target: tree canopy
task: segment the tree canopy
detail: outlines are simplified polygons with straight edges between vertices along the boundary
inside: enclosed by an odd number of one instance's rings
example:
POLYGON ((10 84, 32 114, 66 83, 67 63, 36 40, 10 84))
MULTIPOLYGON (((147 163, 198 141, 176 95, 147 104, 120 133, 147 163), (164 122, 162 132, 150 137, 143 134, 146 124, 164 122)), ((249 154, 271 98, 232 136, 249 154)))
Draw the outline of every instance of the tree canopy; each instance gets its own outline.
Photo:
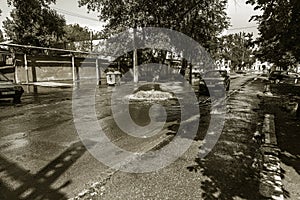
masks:
POLYGON ((66 23, 64 17, 60 15, 55 11, 48 6, 52 3, 55 3, 55 0, 8 0, 8 5, 14 7, 11 13, 11 18, 7 18, 4 22, 4 28, 7 35, 14 42, 19 44, 49 47, 57 47, 58 44, 61 44, 61 41, 64 34, 64 27, 66 23))
POLYGON ((164 1, 150 0, 146 1, 142 0, 109 0, 111 1, 103 0, 98 1, 92 0, 79 0, 80 6, 87 6, 88 9, 99 12, 100 20, 107 22, 104 31, 107 35, 109 35, 123 31, 129 28, 144 27, 156 27, 167 28, 181 32, 193 38, 209 50, 212 51, 217 46, 212 44, 216 42, 216 38, 229 24, 228 19, 225 11, 227 2, 227 0, 194 0, 188 1, 176 0, 164 1))
POLYGON ((86 27, 82 27, 78 24, 69 24, 64 27, 65 33, 64 37, 64 41, 66 44, 65 48, 68 49, 85 51, 89 51, 91 48, 91 39, 93 39, 90 30, 86 27))
POLYGON ((219 38, 219 45, 217 53, 215 55, 215 59, 219 60, 223 59, 227 60, 231 60, 231 65, 233 69, 239 69, 237 68, 242 67, 251 66, 254 62, 253 56, 254 52, 253 35, 253 34, 243 32, 232 34, 231 34, 223 36, 224 37, 219 38))
POLYGON ((251 20, 257 21, 259 25, 258 28, 260 33, 260 37, 256 40, 260 48, 260 51, 258 51, 257 56, 263 60, 276 64, 276 65, 284 68, 288 66, 294 65, 300 61, 300 36, 299 32, 300 28, 300 0, 275 0, 271 1, 261 0, 248 0, 247 3, 255 6, 254 10, 261 10, 263 14, 259 15, 252 16, 251 20))

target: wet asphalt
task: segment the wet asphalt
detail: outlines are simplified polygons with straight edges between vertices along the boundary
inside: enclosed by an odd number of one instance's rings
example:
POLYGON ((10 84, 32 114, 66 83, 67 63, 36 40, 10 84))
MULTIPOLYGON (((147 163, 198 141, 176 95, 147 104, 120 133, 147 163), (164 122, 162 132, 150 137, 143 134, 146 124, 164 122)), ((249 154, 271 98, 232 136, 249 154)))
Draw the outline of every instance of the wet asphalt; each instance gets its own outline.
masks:
MULTIPOLYGON (((72 88, 49 88, 37 87, 38 93, 34 94, 32 86, 24 86, 25 92, 20 105, 14 105, 11 101, 1 100, 0 107, 0 199, 67 199, 77 195, 94 184, 98 183, 96 196, 100 199, 132 199, 195 199, 203 198, 203 189, 200 189, 200 182, 210 178, 199 174, 191 174, 185 167, 195 164, 195 156, 202 142, 200 135, 187 153, 177 160, 175 164, 164 169, 144 176, 140 174, 123 174, 111 169, 93 157, 82 143, 76 131, 72 109, 72 88), (153 181, 158 184, 145 184, 153 181), (194 191, 199 191, 193 195, 190 193, 194 191), (178 188, 177 185, 186 185, 178 188), (199 182, 199 186, 194 185, 199 182)), ((172 102, 167 110, 169 118, 162 131, 150 138, 144 139, 128 136, 117 126, 113 119, 110 107, 110 98, 113 88, 103 86, 95 91, 95 109, 97 118, 107 136, 115 145, 132 152, 144 152, 157 145, 168 136, 172 135, 174 126, 178 123, 177 115, 180 111, 176 102, 172 102)), ((258 75, 240 75, 231 80, 231 88, 228 95, 229 109, 234 110, 231 106, 247 100, 244 95, 247 91, 239 93, 241 87, 258 75), (237 92, 240 96, 230 99, 237 92)), ((146 125, 150 119, 145 113, 149 110, 149 106, 134 102, 131 106, 131 117, 140 125, 146 125)), ((209 111, 205 109, 200 110, 203 116, 200 124, 204 132, 209 122, 209 111)), ((239 126, 236 124, 228 123, 227 126, 232 127, 239 126)), ((244 109, 251 107, 245 104, 244 109)), ((248 112, 243 110, 237 112, 248 112)))

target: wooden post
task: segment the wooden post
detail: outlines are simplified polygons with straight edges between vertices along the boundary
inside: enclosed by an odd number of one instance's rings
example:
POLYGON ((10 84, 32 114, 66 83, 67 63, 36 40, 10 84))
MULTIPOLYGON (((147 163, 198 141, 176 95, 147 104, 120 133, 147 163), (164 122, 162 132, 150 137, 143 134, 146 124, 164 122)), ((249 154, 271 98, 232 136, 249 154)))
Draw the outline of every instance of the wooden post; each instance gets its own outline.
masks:
POLYGON ((32 77, 32 82, 37 82, 36 70, 35 65, 36 65, 36 61, 35 58, 32 57, 31 59, 31 63, 32 77))
POLYGON ((192 65, 190 62, 189 67, 190 68, 189 71, 190 69, 189 74, 189 82, 192 86, 192 65))
POLYGON ((18 77, 18 69, 17 65, 16 56, 14 52, 13 54, 13 64, 15 68, 15 72, 14 76, 16 84, 17 83, 21 82, 20 81, 18 77))
POLYGON ((76 74, 75 72, 76 76, 76 81, 79 81, 80 80, 80 76, 79 69, 78 65, 75 64, 75 70, 76 74))
POLYGON ((96 70, 97 84, 99 87, 101 84, 101 70, 99 66, 99 61, 97 56, 96 61, 96 70))
POLYGON ((15 66, 15 74, 14 79, 15 77, 15 82, 18 83, 20 82, 18 78, 18 68, 16 64, 15 66))
MULTIPOLYGON (((36 58, 32 57, 31 58, 31 63, 32 77, 32 82, 37 82, 36 67, 35 69, 36 63, 36 58)), ((34 91, 35 96, 38 92, 37 86, 35 85, 34 86, 33 85, 34 91)))
POLYGON ((75 72, 75 58, 73 54, 72 56, 72 72, 73 84, 74 86, 76 81, 75 72))
POLYGON ((26 75, 26 81, 27 85, 29 82, 29 78, 28 65, 27 56, 28 55, 24 54, 24 63, 26 75))

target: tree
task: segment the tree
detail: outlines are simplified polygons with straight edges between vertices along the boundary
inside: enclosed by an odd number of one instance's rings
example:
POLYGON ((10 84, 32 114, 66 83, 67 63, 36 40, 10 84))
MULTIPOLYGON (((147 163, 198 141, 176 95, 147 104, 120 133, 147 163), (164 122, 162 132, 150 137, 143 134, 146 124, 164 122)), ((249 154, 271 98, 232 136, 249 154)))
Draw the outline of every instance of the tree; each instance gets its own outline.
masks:
POLYGON ((3 33, 1 29, 0 30, 0 42, 3 42, 4 40, 3 33))
POLYGON ((73 42, 78 41, 82 41, 89 40, 90 38, 90 32, 87 27, 82 27, 78 24, 70 24, 65 26, 65 32, 66 32, 65 36, 67 41, 73 42))
POLYGON ((9 6, 13 6, 14 8, 11 12, 11 18, 7 18, 4 22, 4 28, 7 35, 14 43, 37 46, 52 47, 56 47, 62 43, 62 38, 64 34, 65 19, 54 10, 50 9, 49 5, 52 3, 55 3, 55 0, 8 0, 9 6))
POLYGON ((82 27, 78 24, 69 24, 64 27, 65 34, 64 37, 65 44, 66 42, 65 48, 74 50, 89 51, 91 48, 92 43, 91 45, 92 40, 95 40, 102 39, 102 34, 99 32, 94 32, 88 29, 90 28, 86 27, 82 27))
MULTIPOLYGON (((228 19, 225 12, 226 8, 227 0, 190 0, 192 1, 174 0, 164 1, 150 0, 146 1, 142 0, 113 0, 107 1, 83 0, 79 0, 79 6, 87 6, 88 10, 98 11, 99 13, 100 20, 107 22, 104 31, 104 35, 109 36, 131 28, 143 29, 143 27, 154 27, 171 29, 183 33, 192 38, 206 48, 208 52, 213 53, 216 51, 217 44, 216 46, 217 37, 229 24, 228 19)), ((183 60, 180 74, 184 75, 188 64, 183 60)), ((143 31, 141 31, 141 38, 145 37, 152 38, 156 37, 155 35, 147 36, 143 35, 143 31)), ((179 52, 183 51, 183 57, 186 58, 184 49, 175 49, 179 52)), ((165 58, 165 52, 161 50, 160 54, 165 58)), ((157 38, 158 42, 164 36, 161 36, 157 38)), ((194 53, 199 50, 195 49, 194 53)))
POLYGON ((219 60, 223 59, 227 60, 231 60, 232 65, 231 65, 233 70, 237 69, 240 67, 252 66, 253 62, 254 64, 254 60, 252 57, 253 53, 254 55, 253 34, 242 32, 239 33, 231 34, 223 36, 224 37, 219 38, 219 45, 217 53, 215 55, 215 59, 219 60))
POLYGON ((261 10, 263 11, 261 15, 252 16, 251 20, 257 21, 259 25, 258 28, 260 33, 260 37, 256 41, 260 48, 257 53, 257 57, 261 59, 272 63, 283 68, 294 65, 300 61, 300 36, 299 32, 300 28, 300 0, 276 0, 270 1, 252 0, 248 0, 246 3, 253 5, 255 5, 255 10, 261 10))
POLYGON ((91 46, 91 34, 87 27, 82 27, 78 24, 69 24, 64 27, 65 32, 64 39, 66 44, 65 48, 75 50, 87 51, 90 50, 91 46))
POLYGON ((156 27, 167 28, 181 32, 191 37, 205 47, 210 51, 214 51, 216 46, 214 43, 216 42, 216 38, 229 24, 228 19, 225 12, 227 0, 197 0, 185 1, 179 0, 161 1, 153 0, 143 1, 139 0, 135 1, 131 0, 125 0, 121 1, 117 0, 104 1, 84 0, 79 0, 80 6, 85 6, 89 9, 100 13, 100 20, 107 22, 104 32, 108 36, 112 34, 121 32, 129 28, 144 27, 156 27))

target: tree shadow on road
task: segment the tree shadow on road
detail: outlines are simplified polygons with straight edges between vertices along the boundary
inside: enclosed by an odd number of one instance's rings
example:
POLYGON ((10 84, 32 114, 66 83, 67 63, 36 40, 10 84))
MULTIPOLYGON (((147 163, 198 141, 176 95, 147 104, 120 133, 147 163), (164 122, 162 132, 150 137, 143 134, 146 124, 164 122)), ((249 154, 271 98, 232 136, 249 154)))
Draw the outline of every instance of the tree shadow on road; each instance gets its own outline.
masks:
MULTIPOLYGON (((202 140, 204 139, 208 130, 211 118, 210 111, 211 108, 210 103, 206 103, 208 104, 202 105, 200 107, 200 116, 199 121, 198 130, 196 135, 191 134, 189 134, 193 132, 189 130, 194 128, 191 126, 194 126, 198 124, 193 124, 193 120, 187 124, 188 125, 183 126, 186 133, 187 134, 183 134, 180 136, 186 138, 191 139, 197 141, 202 140)), ((175 117, 176 117, 178 123, 173 124, 168 127, 167 127, 169 131, 167 134, 168 135, 176 135, 179 128, 182 122, 181 120, 180 122, 180 116, 172 115, 171 118, 173 121, 175 117)), ((195 116, 190 117, 193 118, 197 119, 196 118, 195 116)), ((170 121, 172 120, 167 119, 170 121)))
POLYGON ((59 191, 70 184, 73 180, 68 180, 62 185, 58 188, 52 188, 51 185, 73 164, 83 155, 86 150, 81 142, 76 142, 78 143, 73 144, 60 155, 37 173, 32 175, 28 170, 24 169, 17 164, 4 157, 0 155, 0 171, 1 175, 0 186, 0 199, 6 200, 15 199, 26 199, 30 200, 39 199, 67 199, 66 195, 59 191), (4 179, 9 180, 10 184, 5 183, 4 179))

